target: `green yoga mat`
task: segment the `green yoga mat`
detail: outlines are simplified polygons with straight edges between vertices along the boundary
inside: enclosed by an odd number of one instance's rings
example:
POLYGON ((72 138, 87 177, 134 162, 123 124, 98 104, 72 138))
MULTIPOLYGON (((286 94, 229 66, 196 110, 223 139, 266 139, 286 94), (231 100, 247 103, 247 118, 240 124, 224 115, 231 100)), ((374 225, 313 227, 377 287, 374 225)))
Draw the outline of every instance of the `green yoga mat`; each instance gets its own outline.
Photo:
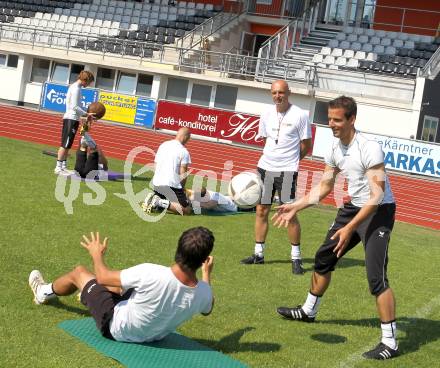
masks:
POLYGON ((118 361, 125 366, 132 368, 138 367, 149 368, 156 367, 172 368, 242 368, 247 366, 242 363, 186 337, 176 333, 172 333, 162 340, 157 342, 140 344, 134 343, 124 343, 111 340, 102 337, 96 328, 94 320, 90 317, 85 319, 64 321, 59 324, 59 327, 101 353, 118 361))

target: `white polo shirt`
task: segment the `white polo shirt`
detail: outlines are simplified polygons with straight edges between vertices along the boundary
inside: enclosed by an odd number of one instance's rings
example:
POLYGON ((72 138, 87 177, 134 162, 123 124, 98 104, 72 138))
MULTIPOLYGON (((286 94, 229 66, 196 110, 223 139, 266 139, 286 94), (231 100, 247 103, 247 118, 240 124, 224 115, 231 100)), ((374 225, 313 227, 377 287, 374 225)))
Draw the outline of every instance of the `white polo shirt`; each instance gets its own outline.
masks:
POLYGON ((182 188, 179 170, 181 165, 187 165, 191 164, 190 154, 186 148, 178 140, 175 139, 162 143, 159 147, 155 157, 155 165, 156 163, 155 172, 152 181, 154 186, 166 186, 179 189, 182 188))
POLYGON ((114 309, 114 314, 110 324, 110 332, 115 340, 129 342, 145 342, 159 340, 175 330, 179 325, 188 320, 195 314, 204 313, 209 313, 212 308, 212 293, 211 288, 205 281, 199 281, 195 287, 190 287, 183 284, 177 279, 170 268, 155 264, 145 263, 120 271, 121 283, 124 291, 134 288, 130 298, 117 304, 114 309))
POLYGON ((79 121, 81 117, 88 113, 82 109, 81 106, 82 95, 80 81, 71 84, 69 88, 66 95, 66 112, 63 117, 65 119, 69 119, 79 121))
MULTIPOLYGON (((384 162, 384 155, 382 148, 378 142, 369 139, 357 131, 349 146, 344 146, 337 137, 334 139, 331 150, 325 158, 325 163, 329 166, 338 168, 348 181, 348 191, 354 206, 363 207, 370 197, 370 189, 366 172, 368 169, 384 162)), ((381 203, 394 203, 394 199, 387 175, 385 181, 385 190, 384 197, 381 203)))
POLYGON ((298 171, 300 156, 300 141, 311 138, 311 128, 307 111, 303 110, 296 106, 290 105, 289 109, 284 113, 278 113, 274 104, 262 114, 260 119, 258 136, 266 138, 266 141, 263 153, 258 163, 258 167, 268 171, 273 171, 277 172, 286 171, 298 171))

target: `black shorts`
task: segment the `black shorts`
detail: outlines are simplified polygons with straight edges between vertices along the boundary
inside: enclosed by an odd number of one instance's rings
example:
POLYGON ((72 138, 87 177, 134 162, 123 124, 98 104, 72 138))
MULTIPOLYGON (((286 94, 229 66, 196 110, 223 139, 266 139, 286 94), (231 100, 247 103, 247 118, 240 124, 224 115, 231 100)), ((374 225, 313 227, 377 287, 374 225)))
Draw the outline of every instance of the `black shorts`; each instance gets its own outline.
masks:
POLYGON ((171 202, 178 203, 184 208, 185 208, 191 205, 188 199, 184 190, 184 189, 180 188, 176 188, 165 186, 155 186, 154 189, 155 194, 157 194, 160 198, 169 200, 171 202))
POLYGON ((75 120, 67 119, 63 119, 63 124, 61 142, 61 147, 66 148, 64 149, 69 149, 71 148, 75 138, 75 136, 79 126, 79 121, 75 120))
POLYGON ((76 156, 75 171, 83 178, 87 177, 88 174, 92 171, 96 171, 96 175, 97 174, 99 159, 99 155, 97 151, 93 152, 88 155, 86 151, 78 150, 76 156))
POLYGON ((291 172, 287 171, 283 172, 277 172, 267 171, 259 167, 257 169, 261 179, 263 183, 263 191, 261 199, 259 204, 267 205, 271 205, 276 191, 281 203, 287 203, 292 202, 295 198, 296 187, 298 172, 291 172))
MULTIPOLYGON (((374 295, 378 295, 384 291, 389 287, 387 278, 388 246, 392 229, 394 225, 395 209, 396 207, 394 203, 379 205, 375 212, 360 225, 353 234, 349 243, 344 251, 343 255, 353 248, 361 241, 364 246, 367 275, 370 291, 374 295)), ((347 225, 361 209, 350 203, 346 203, 343 208, 339 209, 336 219, 330 228, 323 243, 316 253, 315 258, 315 273, 324 274, 333 271, 339 259, 333 251, 338 242, 338 239, 332 240, 330 239, 336 231, 347 225)))
POLYGON ((81 293, 81 303, 87 307, 95 321, 97 327, 103 336, 112 339, 113 338, 110 332, 110 322, 113 317, 114 311, 114 307, 121 301, 129 299, 133 289, 130 289, 122 295, 117 294, 110 291, 105 287, 97 283, 96 278, 88 282, 84 287, 81 293))

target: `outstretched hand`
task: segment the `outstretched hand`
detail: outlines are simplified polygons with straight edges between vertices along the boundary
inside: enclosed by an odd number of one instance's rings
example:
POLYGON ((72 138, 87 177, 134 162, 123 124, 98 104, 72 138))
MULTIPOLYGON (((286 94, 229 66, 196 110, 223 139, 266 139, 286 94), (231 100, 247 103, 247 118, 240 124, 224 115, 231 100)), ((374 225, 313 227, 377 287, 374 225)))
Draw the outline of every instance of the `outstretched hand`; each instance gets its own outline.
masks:
POLYGON ((92 258, 97 257, 103 256, 107 248, 107 243, 108 239, 106 236, 101 244, 100 239, 100 237, 99 232, 93 233, 92 231, 90 234, 90 239, 88 238, 84 235, 83 236, 84 241, 81 242, 81 244, 89 253, 92 258))
POLYGON ((276 207, 275 206, 276 212, 272 217, 271 219, 273 222, 274 226, 280 227, 285 226, 283 227, 287 227, 289 223, 295 216, 298 211, 294 205, 295 204, 283 204, 283 205, 276 207))

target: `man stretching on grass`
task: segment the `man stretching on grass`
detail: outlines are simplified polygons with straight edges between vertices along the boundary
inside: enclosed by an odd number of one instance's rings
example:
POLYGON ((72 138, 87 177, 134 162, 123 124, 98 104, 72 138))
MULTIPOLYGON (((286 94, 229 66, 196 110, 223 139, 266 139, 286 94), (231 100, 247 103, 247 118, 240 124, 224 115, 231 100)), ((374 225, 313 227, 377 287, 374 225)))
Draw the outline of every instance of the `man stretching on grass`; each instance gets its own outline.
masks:
POLYGON ((393 292, 389 285, 387 276, 388 246, 394 223, 395 203, 385 171, 383 152, 379 143, 369 140, 354 128, 357 111, 356 101, 349 97, 342 96, 329 102, 328 114, 329 124, 335 138, 325 160, 326 164, 322 178, 319 184, 311 190, 309 194, 294 203, 281 205, 273 217, 275 225, 288 226, 290 220, 300 211, 311 206, 326 197, 333 189, 336 176, 340 171, 346 178, 351 201, 347 203, 339 210, 336 218, 328 231, 325 239, 315 256, 315 261, 310 290, 304 304, 293 308, 279 306, 278 313, 287 319, 313 323, 318 312, 319 304, 331 281, 331 275, 339 259, 360 242, 364 244, 366 270, 370 291, 375 297, 379 316, 381 321, 382 337, 381 342, 373 349, 362 355, 369 359, 389 359, 398 355, 398 347, 396 339, 395 302, 393 292))
POLYGON ((87 249, 93 261, 95 275, 82 266, 78 266, 70 272, 47 284, 38 270, 32 271, 29 277, 29 284, 34 294, 34 303, 43 304, 53 297, 70 295, 77 290, 81 290, 81 302, 86 305, 95 320, 97 327, 103 336, 117 341, 132 342, 146 342, 162 339, 195 314, 207 315, 212 311, 214 301, 210 284, 210 276, 213 266, 213 257, 209 255, 213 249, 214 237, 211 231, 203 227, 196 227, 185 231, 179 239, 174 264, 170 267, 147 263, 141 264, 121 271, 109 269, 104 262, 104 256, 107 246, 107 237, 101 243, 99 233, 91 233, 90 238, 83 236, 82 246, 87 249), (202 281, 197 280, 196 271, 202 266, 202 281))

